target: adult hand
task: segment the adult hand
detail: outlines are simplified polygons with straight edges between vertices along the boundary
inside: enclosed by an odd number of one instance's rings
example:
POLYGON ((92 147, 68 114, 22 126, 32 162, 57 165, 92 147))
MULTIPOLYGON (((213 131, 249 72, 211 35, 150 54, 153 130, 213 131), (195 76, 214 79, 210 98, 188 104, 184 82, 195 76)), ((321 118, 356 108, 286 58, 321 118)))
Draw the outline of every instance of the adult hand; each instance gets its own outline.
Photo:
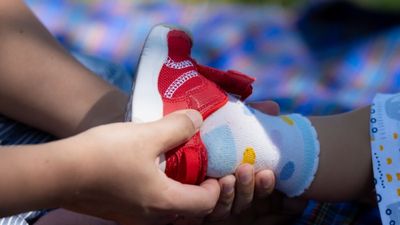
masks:
POLYGON ((77 154, 79 163, 77 167, 75 179, 71 182, 75 183, 72 195, 66 195, 62 206, 68 209, 113 220, 125 225, 132 224, 165 224, 173 221, 180 217, 202 217, 211 212, 216 204, 220 190, 217 180, 208 179, 199 186, 181 184, 169 178, 158 168, 157 157, 161 154, 183 143, 196 133, 202 121, 201 116, 198 112, 191 110, 172 113, 160 121, 145 124, 119 123, 96 127, 63 142, 73 149, 71 154, 77 154))

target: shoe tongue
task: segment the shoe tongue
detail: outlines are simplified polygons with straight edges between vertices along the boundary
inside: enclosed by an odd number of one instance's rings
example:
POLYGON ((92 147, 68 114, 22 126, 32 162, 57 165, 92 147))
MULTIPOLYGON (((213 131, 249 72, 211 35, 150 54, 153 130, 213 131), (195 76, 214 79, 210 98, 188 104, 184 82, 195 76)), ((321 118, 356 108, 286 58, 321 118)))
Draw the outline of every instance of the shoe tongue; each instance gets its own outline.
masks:
POLYGON ((190 58, 191 52, 192 42, 190 38, 185 32, 178 30, 173 30, 168 33, 168 45, 169 57, 170 57, 174 60, 184 60, 190 58))
POLYGON ((199 73, 195 62, 190 56, 191 47, 192 45, 190 37, 182 31, 174 30, 169 32, 168 37, 168 56, 158 78, 158 85, 159 91, 163 98, 164 114, 165 115, 177 110, 190 108, 195 109, 201 112, 204 119, 227 102, 227 95, 217 86, 199 73))

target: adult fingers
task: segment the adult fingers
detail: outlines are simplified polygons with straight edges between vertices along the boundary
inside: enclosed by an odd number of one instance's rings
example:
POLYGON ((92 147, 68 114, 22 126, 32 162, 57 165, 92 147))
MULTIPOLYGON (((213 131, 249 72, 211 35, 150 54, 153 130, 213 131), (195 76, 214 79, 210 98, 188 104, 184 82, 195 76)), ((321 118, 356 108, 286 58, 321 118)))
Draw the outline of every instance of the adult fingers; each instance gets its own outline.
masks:
POLYGON ((170 186, 166 191, 166 195, 169 199, 169 207, 172 211, 176 212, 181 216, 186 216, 190 218, 201 218, 211 213, 217 203, 220 192, 220 187, 217 180, 213 179, 209 179, 200 184, 200 186, 182 184, 171 179, 170 180, 170 186))
POLYGON ((275 177, 273 171, 269 170, 263 170, 256 173, 255 178, 255 188, 256 196, 259 198, 263 198, 269 195, 273 192, 275 185, 275 177))
POLYGON ((236 183, 236 197, 234 202, 233 211, 233 212, 237 214, 239 213, 250 206, 253 199, 254 193, 254 168, 252 165, 248 164, 241 164, 236 171, 237 182, 236 183))
POLYGON ((261 102, 255 102, 249 103, 250 106, 256 109, 260 110, 260 111, 270 115, 275 115, 273 116, 279 115, 280 111, 279 105, 276 102, 272 101, 263 101, 261 102))
POLYGON ((152 123, 147 124, 146 128, 152 135, 153 140, 150 141, 156 146, 155 151, 156 156, 173 148, 178 146, 188 140, 197 132, 202 123, 202 118, 201 114, 197 111, 193 110, 183 110, 172 113, 168 115, 162 119, 152 123))
POLYGON ((219 183, 221 188, 221 191, 219 199, 212 213, 208 216, 207 220, 212 221, 218 221, 224 219, 228 216, 230 215, 235 195, 235 184, 236 180, 235 176, 231 175, 229 175, 219 179, 219 183))

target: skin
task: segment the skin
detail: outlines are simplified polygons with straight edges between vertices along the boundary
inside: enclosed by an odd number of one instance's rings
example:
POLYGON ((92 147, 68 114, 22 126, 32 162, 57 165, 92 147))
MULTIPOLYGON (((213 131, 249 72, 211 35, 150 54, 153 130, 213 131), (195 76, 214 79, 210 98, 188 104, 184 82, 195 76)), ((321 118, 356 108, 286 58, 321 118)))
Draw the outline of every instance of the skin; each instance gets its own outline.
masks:
POLYGON ((0 112, 7 116, 60 137, 66 137, 80 132, 96 125, 120 121, 123 117, 128 97, 115 87, 105 82, 82 66, 61 47, 21 1, 6 0, 0 2, 0 54, 0 112))
MULTIPOLYGON (((275 181, 271 176, 270 182, 269 197, 265 199, 260 198, 253 200, 251 206, 238 215, 232 215, 223 221, 208 221, 207 224, 220 225, 226 224, 235 225, 261 224, 284 225, 289 224, 301 215, 307 204, 307 199, 332 202, 353 200, 376 205, 375 196, 371 194, 373 190, 372 167, 371 153, 369 135, 369 107, 365 107, 360 109, 346 113, 329 116, 309 117, 309 118, 317 132, 320 145, 319 166, 313 182, 309 188, 302 196, 295 198, 289 198, 285 196, 277 191, 273 191, 275 181)), ((271 115, 278 115, 280 110, 271 113, 270 108, 277 108, 269 102, 262 102, 251 106, 271 115)), ((259 182, 258 187, 263 187, 259 182)))
MULTIPOLYGON (((122 120, 128 98, 116 88, 108 84, 83 67, 64 50, 51 36, 21 1, 4 0, 0 2, 0 68, 0 112, 7 116, 53 134, 59 137, 69 137, 95 126, 112 122, 117 122, 122 120)), ((371 190, 371 167, 369 151, 368 130, 368 110, 364 109, 353 113, 323 118, 314 117, 310 119, 318 131, 321 144, 320 166, 314 182, 304 197, 325 200, 357 199, 371 190), (344 166, 338 169, 335 162, 341 162, 344 166), (350 136, 356 136, 357 141, 348 140, 350 136), (350 155, 345 161, 342 156, 346 153, 350 155), (332 178, 331 182, 326 182, 326 177, 332 178), (344 173, 348 171, 355 171, 352 173, 344 173), (353 167, 356 161, 357 168, 353 167), (350 152, 346 149, 356 150, 350 152), (357 155, 357 161, 353 160, 357 155)), ((253 168, 249 165, 243 165, 238 168, 235 176, 228 176, 219 180, 221 194, 214 211, 207 220, 219 220, 228 216, 232 213, 237 214, 241 212, 248 213, 247 209, 254 198, 254 188, 257 196, 264 197, 272 192, 275 181, 271 171, 263 171, 253 175, 253 168)), ((35 157, 30 150, 40 148, 36 146, 23 146, 24 153, 20 150, 15 151, 11 154, 7 150, 7 159, 15 157, 24 162, 22 155, 35 157)), ((67 152, 67 144, 50 144, 39 147, 46 149, 52 147, 67 152)), ((270 107, 271 103, 265 104, 257 103, 255 107, 266 110, 278 107, 270 107)), ((37 151, 45 156, 55 151, 37 151)), ((44 203, 49 200, 37 198, 36 201, 44 203)), ((202 213, 191 213, 197 217, 203 217, 202 213)), ((40 206, 35 203, 31 203, 35 208, 40 206)), ((19 203, 25 207, 32 205, 19 203)), ((14 208, 13 213, 20 211, 14 208)), ((49 193, 57 193, 56 189, 49 193)), ((82 144, 76 141, 77 146, 82 144)))
POLYGON ((315 117, 309 117, 317 131, 320 144, 319 166, 314 181, 308 190, 303 197, 325 201, 334 201, 355 200, 366 197, 373 189, 371 148, 370 144, 369 125, 370 107, 365 107, 360 109, 346 113, 331 116, 315 117))
MULTIPOLYGON (((0 4, 0 52, 0 113, 8 117, 50 133, 61 138, 70 137, 99 125, 122 121, 128 97, 117 88, 105 82, 85 68, 65 51, 35 17, 21 0, 2 0, 0 4)), ((214 219, 231 213, 232 206, 236 207, 236 212, 247 207, 253 198, 254 185, 258 179, 270 179, 270 175, 264 176, 262 172, 254 176, 251 169, 239 167, 237 172, 238 176, 246 175, 257 180, 244 184, 236 181, 235 177, 222 178, 219 182, 223 190, 235 190, 233 195, 229 193, 221 196, 216 208, 223 208, 213 215, 214 219), (229 207, 220 207, 223 202, 227 202, 229 207)), ((38 157, 18 150, 13 152, 11 159, 17 154, 34 157, 38 157)), ((36 150, 39 146, 25 146, 21 148, 29 152, 31 148, 36 150)), ((57 145, 52 144, 39 147, 48 149, 53 146, 58 149, 57 145)), ((1 149, 0 158, 5 154, 9 155, 10 153, 1 149)), ((51 150, 39 152, 45 155, 51 150)), ((14 209, 13 212, 19 212, 24 209, 14 209)), ((85 216, 74 212, 73 216, 85 216)), ((33 209, 38 209, 39 205, 34 205, 33 209)), ((42 176, 37 173, 30 175, 37 176, 42 176)), ((41 202, 47 199, 36 199, 41 202)), ((78 147, 81 143, 75 142, 78 147)), ((24 203, 18 203, 22 205, 29 205, 24 203)), ((24 170, 29 174, 30 170, 24 170)), ((16 201, 22 199, 18 197, 16 201)))
POLYGON ((201 115, 196 111, 190 110, 172 114, 159 121, 147 124, 135 125, 131 123, 116 123, 97 127, 72 137, 45 144, 30 146, 3 147, 1 156, 0 175, 9 182, 0 186, 0 216, 8 216, 19 212, 41 208, 56 208, 60 207, 116 221, 122 224, 162 224, 175 220, 177 215, 191 217, 200 217, 210 213, 218 199, 220 190, 217 180, 208 179, 199 186, 191 185, 184 185, 169 178, 159 170, 155 162, 159 155, 183 143, 196 133, 201 123, 201 115), (40 174, 39 180, 36 174, 40 174), (29 184, 28 190, 25 184, 29 184), (6 168, 16 168, 12 170, 6 168))

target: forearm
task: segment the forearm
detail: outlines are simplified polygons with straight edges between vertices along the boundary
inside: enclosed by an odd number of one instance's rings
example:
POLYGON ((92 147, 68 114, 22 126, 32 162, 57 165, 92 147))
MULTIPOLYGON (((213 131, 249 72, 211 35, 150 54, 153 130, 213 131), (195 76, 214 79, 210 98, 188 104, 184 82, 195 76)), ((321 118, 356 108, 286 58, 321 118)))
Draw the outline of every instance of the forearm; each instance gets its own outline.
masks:
POLYGON ((52 208, 59 207, 64 198, 68 198, 74 192, 75 180, 79 175, 77 161, 73 159, 64 142, 59 141, 46 144, 15 147, 4 147, 0 148, 0 176, 2 181, 0 183, 0 217, 6 216, 21 212, 45 208, 52 208))
POLYGON ((40 23, 21 0, 5 0, 0 2, 0 113, 17 120, 36 127, 61 137, 77 133, 90 127, 104 123, 123 120, 122 119, 128 97, 116 88, 100 79, 82 66, 63 49, 40 23))
POLYGON ((315 179, 306 193, 304 197, 321 200, 335 201, 356 199, 367 195, 373 189, 372 168, 369 127, 369 107, 367 107, 351 112, 332 116, 314 117, 309 118, 317 131, 320 145, 319 165, 315 179))

